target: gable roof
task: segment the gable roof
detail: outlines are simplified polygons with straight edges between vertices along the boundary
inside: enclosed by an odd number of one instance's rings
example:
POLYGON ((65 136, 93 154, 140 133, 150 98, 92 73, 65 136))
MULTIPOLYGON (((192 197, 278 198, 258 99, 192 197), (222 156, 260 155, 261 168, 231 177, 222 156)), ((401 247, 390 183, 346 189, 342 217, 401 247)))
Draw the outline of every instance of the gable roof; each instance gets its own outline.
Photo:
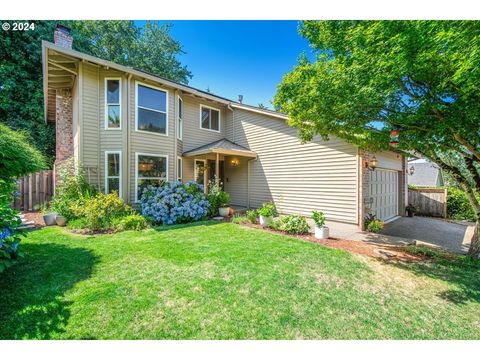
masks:
MULTIPOLYGON (((59 46, 47 41, 42 41, 42 51, 43 73, 44 87, 45 109, 45 116, 47 121, 49 102, 52 98, 52 94, 49 91, 49 53, 64 55, 67 57, 79 59, 79 61, 88 62, 114 69, 141 77, 161 84, 166 86, 175 88, 187 93, 223 104, 231 107, 255 112, 274 117, 289 120, 286 114, 253 106, 240 103, 187 85, 176 82, 136 68, 122 65, 77 51, 59 46)), ((64 69, 65 71, 69 71, 73 74, 75 68, 64 69)), ((57 67, 62 65, 56 64, 57 67)))
POLYGON ((414 162, 409 162, 409 166, 413 166, 415 170, 414 171, 413 175, 408 175, 408 184, 412 185, 425 186, 444 186, 441 170, 436 164, 429 162, 422 162, 412 161, 414 162))
POLYGON ((252 151, 247 148, 233 142, 224 138, 220 140, 201 146, 185 152, 182 155, 186 157, 191 156, 200 155, 204 155, 210 153, 217 153, 221 154, 243 156, 256 158, 256 153, 252 151))

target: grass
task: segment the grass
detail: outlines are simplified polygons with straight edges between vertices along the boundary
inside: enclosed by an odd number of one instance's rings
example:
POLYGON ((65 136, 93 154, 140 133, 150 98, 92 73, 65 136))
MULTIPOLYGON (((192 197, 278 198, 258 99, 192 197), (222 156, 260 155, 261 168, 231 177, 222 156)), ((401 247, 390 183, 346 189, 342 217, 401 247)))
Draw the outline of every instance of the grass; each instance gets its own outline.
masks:
POLYGON ((480 339, 480 267, 478 263, 459 258, 449 259, 439 258, 427 263, 413 264, 391 264, 279 235, 226 223, 205 223, 97 236, 74 235, 63 229, 54 227, 31 232, 22 243, 25 259, 0 276, 0 339, 480 339))

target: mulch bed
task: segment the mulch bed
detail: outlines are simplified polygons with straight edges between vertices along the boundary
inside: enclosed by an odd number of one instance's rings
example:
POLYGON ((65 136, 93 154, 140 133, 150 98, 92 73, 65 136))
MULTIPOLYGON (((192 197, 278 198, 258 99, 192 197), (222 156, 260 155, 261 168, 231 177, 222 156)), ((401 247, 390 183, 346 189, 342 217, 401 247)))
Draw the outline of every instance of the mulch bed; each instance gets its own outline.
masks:
POLYGON ((301 235, 288 234, 282 231, 269 228, 265 228, 258 224, 244 223, 246 224, 239 224, 246 227, 253 228, 272 233, 284 235, 319 244, 327 247, 345 250, 354 253, 376 258, 381 260, 392 261, 414 262, 425 261, 429 259, 424 256, 407 253, 404 248, 400 246, 386 245, 367 243, 363 241, 356 241, 337 238, 317 239, 311 234, 301 235))
POLYGON ((26 212, 22 212, 22 216, 23 214, 26 220, 27 221, 33 221, 35 225, 35 227, 40 228, 45 226, 44 219, 43 221, 43 216, 40 212, 36 211, 24 211, 26 212))

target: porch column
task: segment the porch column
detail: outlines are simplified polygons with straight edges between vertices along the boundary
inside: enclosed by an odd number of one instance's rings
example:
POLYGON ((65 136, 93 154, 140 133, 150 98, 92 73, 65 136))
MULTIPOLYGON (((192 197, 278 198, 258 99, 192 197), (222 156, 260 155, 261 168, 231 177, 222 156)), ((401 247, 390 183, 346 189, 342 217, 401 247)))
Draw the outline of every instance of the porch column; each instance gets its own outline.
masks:
POLYGON ((216 153, 215 171, 216 178, 215 178, 217 187, 219 184, 220 179, 219 176, 219 153, 216 153))

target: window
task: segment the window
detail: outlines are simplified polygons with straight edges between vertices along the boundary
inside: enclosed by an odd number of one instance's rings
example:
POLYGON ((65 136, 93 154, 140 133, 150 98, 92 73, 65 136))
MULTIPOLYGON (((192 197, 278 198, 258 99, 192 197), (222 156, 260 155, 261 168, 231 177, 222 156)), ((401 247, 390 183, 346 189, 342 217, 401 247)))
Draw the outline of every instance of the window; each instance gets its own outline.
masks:
POLYGON ((177 157, 177 180, 181 182, 182 182, 182 178, 183 170, 182 168, 183 162, 181 157, 177 157))
POLYGON ((121 151, 106 151, 105 154, 105 193, 110 193, 113 191, 117 191, 117 192, 121 198, 121 151))
POLYGON ((201 105, 203 106, 200 106, 200 127, 203 129, 210 130, 218 132, 220 131, 220 113, 218 109, 212 108, 205 106, 201 105))
POLYGON ((196 159, 194 163, 195 169, 194 167, 194 172, 195 180, 198 184, 203 185, 205 185, 205 169, 206 161, 204 160, 198 160, 196 159))
POLYGON ((144 85, 137 83, 136 92, 136 130, 154 133, 158 134, 167 135, 168 122, 167 115, 167 103, 168 97, 167 92, 160 89, 144 85))
POLYGON ((177 129, 177 138, 180 140, 182 140, 183 134, 183 101, 179 96, 178 101, 178 110, 177 129))
POLYGON ((136 200, 137 202, 140 198, 144 188, 149 185, 156 186, 160 186, 163 182, 168 180, 167 173, 168 163, 167 157, 168 156, 136 153, 136 200))
POLYGON ((106 78, 105 81, 105 129, 121 129, 121 78, 106 78))

